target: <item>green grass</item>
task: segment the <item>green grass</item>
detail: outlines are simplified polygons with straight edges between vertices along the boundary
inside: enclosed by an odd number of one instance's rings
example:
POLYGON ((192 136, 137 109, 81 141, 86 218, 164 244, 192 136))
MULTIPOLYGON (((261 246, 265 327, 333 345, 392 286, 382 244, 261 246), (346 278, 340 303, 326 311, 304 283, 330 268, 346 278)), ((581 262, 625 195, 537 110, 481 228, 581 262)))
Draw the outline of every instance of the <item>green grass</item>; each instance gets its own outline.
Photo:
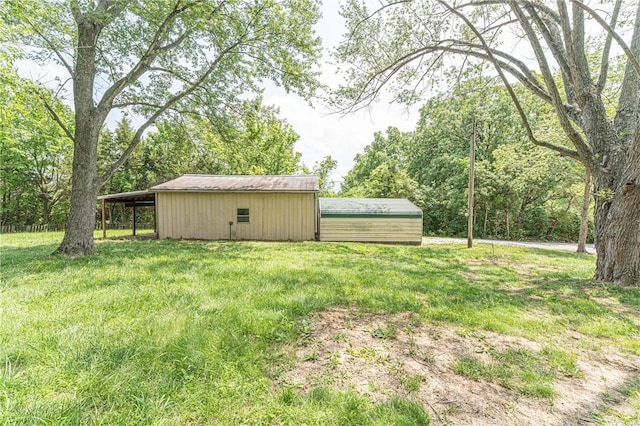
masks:
MULTIPOLYGON (((572 254, 480 245, 472 251, 449 245, 435 248, 364 244, 140 241, 108 241, 97 244, 98 255, 75 259, 49 256, 61 239, 60 233, 2 235, 0 298, 0 424, 426 424, 430 420, 424 407, 401 394, 385 403, 375 403, 360 395, 321 385, 308 392, 282 385, 280 379, 292 359, 291 347, 309 337, 309 314, 343 305, 365 312, 389 313, 413 311, 422 322, 435 322, 469 330, 486 330, 544 341, 563 342, 570 329, 627 352, 640 354, 640 327, 636 325, 640 302, 640 290, 592 284, 594 258, 572 254), (617 310, 596 301, 605 297, 616 302, 617 310)), ((504 352, 493 354, 491 363, 481 363, 472 355, 456 363, 460 373, 481 380, 495 381, 522 394, 552 397, 551 386, 556 376, 578 374, 570 347, 555 347, 538 353, 504 352)), ((372 331, 375 337, 392 340, 398 331, 390 327, 372 331)), ((406 377, 404 385, 409 393, 419 388, 422 376, 406 377)))
POLYGON ((553 370, 549 368, 548 360, 544 359, 533 352, 517 349, 509 349, 501 352, 492 349, 490 353, 493 359, 491 362, 484 362, 471 355, 465 355, 453 364, 453 368, 455 373, 477 380, 481 379, 497 383, 508 389, 514 390, 519 395, 551 398, 555 395, 552 386, 555 375, 553 370))

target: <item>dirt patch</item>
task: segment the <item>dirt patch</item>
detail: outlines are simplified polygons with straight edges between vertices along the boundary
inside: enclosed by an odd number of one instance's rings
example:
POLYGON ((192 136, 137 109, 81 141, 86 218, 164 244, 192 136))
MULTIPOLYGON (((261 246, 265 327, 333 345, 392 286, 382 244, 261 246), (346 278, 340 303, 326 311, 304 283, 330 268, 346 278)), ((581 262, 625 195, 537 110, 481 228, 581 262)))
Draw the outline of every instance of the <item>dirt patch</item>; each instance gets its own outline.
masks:
POLYGON ((410 313, 387 315, 360 314, 341 308, 316 314, 306 325, 304 331, 305 343, 296 350, 297 365, 286 374, 286 381, 306 392, 315 386, 326 385, 342 390, 354 390, 374 401, 384 401, 396 395, 420 401, 431 416, 432 424, 497 425, 567 425, 590 424, 604 408, 626 411, 624 395, 617 390, 640 375, 640 356, 623 355, 609 348, 596 352, 577 352, 579 374, 568 378, 559 373, 554 383, 555 398, 525 397, 496 383, 471 379, 454 372, 453 364, 466 354, 482 359, 491 357, 484 349, 489 347, 493 350, 521 349, 537 353, 544 349, 540 343, 522 338, 489 332, 471 332, 434 325, 422 324, 410 313))
POLYGON ((539 279, 541 273, 553 273, 561 271, 561 268, 524 263, 500 258, 486 258, 482 259, 469 259, 466 263, 468 270, 462 274, 466 279, 476 281, 487 281, 487 274, 486 270, 487 266, 497 268, 516 273, 522 282, 531 282, 539 279))
POLYGON ((596 303, 612 311, 617 314, 622 315, 626 318, 632 322, 637 326, 640 326, 640 316, 637 315, 637 309, 634 310, 634 308, 628 307, 623 304, 618 300, 611 297, 592 297, 591 300, 596 303))

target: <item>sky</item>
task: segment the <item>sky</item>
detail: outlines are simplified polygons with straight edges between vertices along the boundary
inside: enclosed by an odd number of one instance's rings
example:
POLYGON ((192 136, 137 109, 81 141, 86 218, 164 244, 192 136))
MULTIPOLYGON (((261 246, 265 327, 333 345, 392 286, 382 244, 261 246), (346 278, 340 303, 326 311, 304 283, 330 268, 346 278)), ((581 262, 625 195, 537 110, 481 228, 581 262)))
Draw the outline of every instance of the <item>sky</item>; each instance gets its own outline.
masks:
MULTIPOLYGON (((295 149, 302 154, 302 161, 309 167, 329 155, 338 162, 338 167, 331 177, 338 189, 343 176, 352 168, 355 155, 364 151, 364 147, 372 142, 374 132, 385 132, 390 125, 405 131, 413 130, 418 120, 418 107, 408 108, 403 105, 395 105, 381 102, 373 105, 370 109, 347 115, 335 114, 319 100, 313 101, 313 108, 295 94, 287 94, 277 87, 267 87, 264 96, 264 104, 277 106, 280 110, 279 117, 286 120, 300 136, 295 149)), ((344 22, 338 12, 338 0, 325 0, 321 6, 322 18, 316 27, 318 35, 322 38, 324 50, 320 70, 322 74, 321 81, 330 86, 335 86, 336 78, 336 69, 329 62, 331 49, 337 46, 345 32, 344 22)))

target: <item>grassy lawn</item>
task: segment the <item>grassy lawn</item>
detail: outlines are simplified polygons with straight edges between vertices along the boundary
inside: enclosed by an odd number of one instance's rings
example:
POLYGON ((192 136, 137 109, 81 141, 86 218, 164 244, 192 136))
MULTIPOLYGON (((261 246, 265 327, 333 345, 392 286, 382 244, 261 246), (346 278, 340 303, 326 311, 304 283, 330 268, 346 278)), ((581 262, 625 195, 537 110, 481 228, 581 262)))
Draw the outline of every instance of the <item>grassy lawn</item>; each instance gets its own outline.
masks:
POLYGON ((588 378, 587 367, 615 352, 629 374, 621 379, 623 384, 599 393, 600 401, 589 414, 595 422, 640 423, 640 365, 634 365, 640 354, 640 289, 592 284, 595 257, 556 252, 481 245, 471 251, 458 246, 417 247, 368 244, 138 241, 109 241, 97 243, 99 255, 76 259, 49 256, 63 236, 58 233, 1 235, 0 330, 0 424, 441 424, 456 418, 456 405, 430 407, 422 398, 437 363, 454 377, 497 390, 515 401, 532 399, 550 405, 563 394, 558 387, 588 378), (353 386, 340 386, 337 377, 299 384, 287 375, 303 363, 325 370, 332 366, 336 372, 346 358, 382 367, 399 385, 377 399, 353 386), (330 353, 321 348, 318 337, 326 328, 319 314, 345 310, 345 340, 360 320, 388 319, 369 329, 371 344, 330 353), (475 343, 476 350, 466 352, 450 351, 447 359, 425 353, 428 344, 457 340, 475 343), (394 342, 407 343, 403 353, 425 365, 423 372, 393 362, 394 342), (531 345, 497 345, 498 337, 531 345))

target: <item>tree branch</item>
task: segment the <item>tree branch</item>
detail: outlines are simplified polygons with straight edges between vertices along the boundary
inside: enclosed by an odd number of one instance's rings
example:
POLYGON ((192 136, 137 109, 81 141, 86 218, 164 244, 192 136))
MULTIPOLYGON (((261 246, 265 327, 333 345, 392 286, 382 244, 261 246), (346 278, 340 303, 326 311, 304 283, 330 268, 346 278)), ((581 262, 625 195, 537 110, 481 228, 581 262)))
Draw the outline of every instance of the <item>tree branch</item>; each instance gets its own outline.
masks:
POLYGON ((396 1, 391 1, 388 3, 383 5, 372 13, 357 23, 353 29, 350 34, 349 41, 357 31, 359 27, 376 15, 380 13, 387 8, 395 6, 404 3, 409 3, 413 0, 398 0, 396 1))
POLYGON ((587 167, 593 170, 595 166, 590 147, 584 141, 580 135, 571 124, 564 108, 563 103, 548 63, 541 45, 530 23, 528 18, 519 7, 515 0, 509 0, 512 9, 519 18, 521 24, 526 33, 537 59, 543 78, 551 96, 552 102, 561 126, 563 130, 575 147, 579 155, 579 159, 587 167))
POLYGON ((38 90, 34 88, 33 90, 36 95, 41 99, 45 107, 51 116, 56 122, 64 132, 65 134, 70 140, 76 142, 73 134, 64 123, 59 116, 55 111, 53 107, 48 101, 44 95, 38 90))
POLYGON ((121 109, 134 106, 144 106, 154 108, 160 108, 163 106, 162 105, 150 103, 151 102, 139 101, 132 101, 128 102, 124 102, 117 104, 113 104, 112 107, 114 109, 121 109))
MULTIPOLYGON (((351 107, 340 110, 341 113, 355 111, 367 106, 371 102, 363 102, 367 99, 373 99, 383 86, 404 66, 427 54, 439 51, 465 56, 472 56, 484 60, 490 61, 490 58, 480 45, 456 40, 440 40, 433 46, 429 46, 415 50, 397 59, 391 64, 377 72, 365 83, 362 92, 366 92, 368 87, 372 86, 375 80, 388 73, 389 75, 380 80, 376 85, 380 86, 369 95, 356 100, 355 104, 364 104, 360 107, 356 108, 351 107)), ((489 48, 492 54, 505 60, 496 59, 501 68, 513 76, 535 95, 544 101, 553 105, 551 96, 540 83, 523 62, 505 52, 489 48)), ((578 113, 574 105, 562 105, 566 113, 574 122, 579 122, 578 113)))
POLYGON ((193 92, 205 81, 225 56, 243 42, 239 40, 228 47, 224 49, 210 65, 208 69, 194 82, 188 88, 172 97, 151 116, 136 132, 129 145, 122 155, 101 178, 100 185, 109 179, 124 163, 139 143, 146 129, 150 126, 166 111, 179 101, 193 92))
MULTIPOLYGON (((518 0, 518 3, 529 7, 533 7, 542 11, 546 15, 552 19, 555 23, 560 23, 560 18, 557 12, 542 3, 543 2, 538 1, 518 0)), ((505 4, 505 0, 485 0, 481 1, 473 1, 466 3, 458 5, 454 8, 461 9, 467 7, 473 7, 491 5, 501 5, 505 4)))
MULTIPOLYGON (((624 41, 615 31, 612 27, 608 25, 606 21, 599 16, 595 11, 587 6, 579 0, 570 0, 573 4, 587 12, 591 16, 603 27, 612 38, 614 38, 619 45, 623 50, 629 61, 636 73, 640 76, 640 65, 637 58, 635 58, 630 48, 624 41)), ((638 25, 637 21, 635 25, 638 25)), ((638 6, 640 9, 640 4, 638 6)))
POLYGON ((35 24, 31 22, 29 18, 25 16, 24 20, 25 19, 28 24, 39 37, 45 42, 58 58, 62 64, 69 74, 70 76, 74 75, 73 67, 67 62, 60 51, 48 37, 37 28, 35 24))
POLYGON ((82 12, 81 12, 78 0, 70 0, 70 8, 73 16, 76 23, 79 24, 80 22, 83 18, 82 12))
POLYGON ((538 140, 533 133, 524 110, 521 105, 518 98, 505 75, 497 60, 481 34, 465 15, 452 7, 443 0, 436 0, 441 4, 461 19, 476 36, 482 45, 490 60, 493 64, 508 92, 520 116, 528 136, 532 143, 551 149, 571 158, 579 159, 578 152, 569 149, 538 140))
MULTIPOLYGON (((607 36, 603 50, 600 69, 600 73, 596 85, 598 92, 598 94, 601 94, 603 90, 606 83, 609 65, 609 55, 613 37, 611 32, 607 32, 607 36)), ((609 26, 614 31, 617 22, 618 16, 621 6, 621 0, 616 0, 616 1, 609 26)))
POLYGON ((532 16, 544 38, 547 44, 550 48, 554 58, 560 67, 568 103, 573 103, 575 99, 575 94, 572 88, 573 81, 571 68, 567 60, 567 53, 563 45, 557 28, 551 27, 547 23, 535 10, 532 6, 527 5, 526 8, 530 16, 532 16))
MULTIPOLYGON (((171 43, 166 46, 160 46, 160 40, 166 33, 169 27, 179 15, 201 1, 202 0, 198 0, 180 7, 178 2, 170 13, 166 16, 164 20, 158 27, 146 51, 140 59, 126 75, 114 83, 110 88, 106 90, 98 105, 98 109, 104 112, 109 110, 115 98, 129 85, 146 72, 154 58, 167 49, 175 47, 178 44, 171 43)), ((181 43, 186 37, 186 32, 180 36, 176 42, 181 43)))
POLYGON ((590 73, 588 60, 585 53, 585 39, 584 16, 584 11, 579 8, 574 4, 572 12, 573 18, 573 44, 574 55, 576 61, 575 65, 579 74, 580 79, 577 83, 585 86, 594 84, 590 73))

